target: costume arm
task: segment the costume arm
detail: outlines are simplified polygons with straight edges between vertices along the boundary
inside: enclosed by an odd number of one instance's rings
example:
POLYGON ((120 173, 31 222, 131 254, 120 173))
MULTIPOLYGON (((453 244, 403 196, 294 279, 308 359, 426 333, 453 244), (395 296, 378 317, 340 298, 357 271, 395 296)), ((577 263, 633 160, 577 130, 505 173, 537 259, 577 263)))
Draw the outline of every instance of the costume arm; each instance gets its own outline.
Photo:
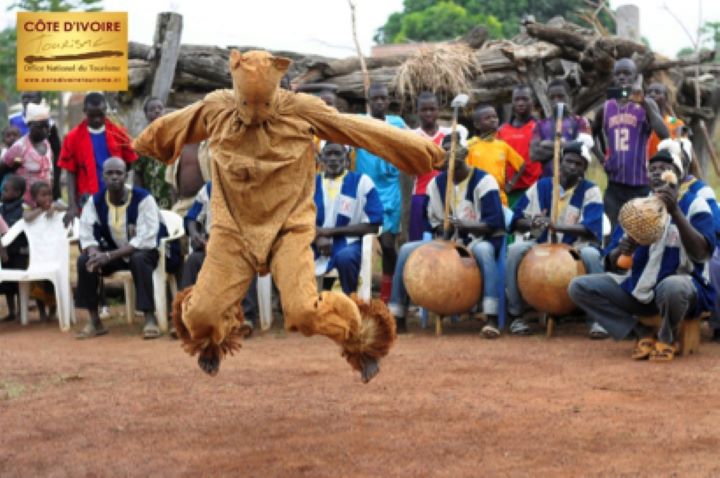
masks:
POLYGON ((174 162, 179 157, 184 144, 197 143, 208 138, 206 116, 210 107, 206 99, 204 99, 173 113, 158 118, 145 128, 135 140, 132 145, 137 154, 149 156, 167 164, 174 162))
POLYGON ((313 96, 304 94, 295 94, 292 98, 292 111, 314 127, 319 137, 326 140, 365 149, 391 163, 406 173, 413 175, 430 172, 434 168, 439 168, 444 162, 444 152, 440 147, 412 132, 395 127, 375 119, 354 115, 342 114, 324 104, 322 100, 313 96))

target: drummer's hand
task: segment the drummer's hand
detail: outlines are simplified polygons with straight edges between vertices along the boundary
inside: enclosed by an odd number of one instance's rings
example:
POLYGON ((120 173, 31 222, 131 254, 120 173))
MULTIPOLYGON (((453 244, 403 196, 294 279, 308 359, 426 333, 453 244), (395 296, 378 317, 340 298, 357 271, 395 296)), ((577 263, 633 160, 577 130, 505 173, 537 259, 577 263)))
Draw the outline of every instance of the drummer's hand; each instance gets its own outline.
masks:
POLYGON ((459 230, 457 231, 461 231, 466 228, 464 221, 454 216, 450 216, 450 223, 453 228, 459 230))
POLYGON ((678 192, 677 188, 669 184, 666 184, 654 190, 654 192, 659 199, 664 203, 669 214, 673 215, 679 210, 678 201, 678 192))
POLYGON ((550 224, 550 219, 545 215, 537 215, 532 218, 531 223, 531 229, 546 229, 550 224))
POLYGON ((317 248, 320 255, 325 256, 330 256, 332 251, 332 238, 324 236, 318 236, 315 241, 315 245, 317 248))
POLYGON ((619 242, 617 248, 621 255, 633 255, 634 252, 638 245, 638 243, 628 236, 624 236, 619 242))

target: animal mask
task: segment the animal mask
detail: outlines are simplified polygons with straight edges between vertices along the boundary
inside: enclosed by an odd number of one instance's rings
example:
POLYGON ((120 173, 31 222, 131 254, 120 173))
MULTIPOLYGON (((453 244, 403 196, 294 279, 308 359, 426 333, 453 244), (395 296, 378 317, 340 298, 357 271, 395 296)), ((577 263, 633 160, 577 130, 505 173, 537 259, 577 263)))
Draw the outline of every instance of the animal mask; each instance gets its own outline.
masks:
POLYGON ((229 64, 239 111, 243 120, 249 124, 259 124, 269 119, 274 113, 278 87, 291 62, 288 58, 276 57, 265 51, 250 51, 243 53, 232 49, 229 64))

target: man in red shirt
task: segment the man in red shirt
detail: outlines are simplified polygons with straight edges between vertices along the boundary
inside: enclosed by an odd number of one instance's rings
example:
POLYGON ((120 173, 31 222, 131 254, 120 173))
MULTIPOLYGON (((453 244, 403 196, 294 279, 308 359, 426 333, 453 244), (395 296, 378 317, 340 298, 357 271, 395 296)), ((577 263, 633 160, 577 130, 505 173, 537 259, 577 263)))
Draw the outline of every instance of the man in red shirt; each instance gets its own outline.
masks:
MULTIPOLYGON (((508 191, 508 204, 511 209, 517 200, 523 195, 525 191, 537 181, 542 171, 542 164, 530 160, 530 144, 536 121, 533 115, 533 93, 529 86, 520 84, 515 87, 512 94, 512 115, 509 122, 502 125, 499 130, 496 137, 505 141, 525 160, 525 169, 511 191, 508 191)), ((514 169, 508 164, 507 177, 512 177, 515 173, 514 169)))
POLYGON ((102 175, 103 164, 109 157, 117 157, 123 159, 127 165, 137 160, 138 156, 131 146, 131 140, 123 129, 106 118, 107 103, 102 93, 90 93, 85 97, 83 110, 87 118, 68 133, 64 140, 57 166, 67 171, 67 182, 69 207, 65 219, 67 225, 77 216, 84 201, 103 187, 102 175))

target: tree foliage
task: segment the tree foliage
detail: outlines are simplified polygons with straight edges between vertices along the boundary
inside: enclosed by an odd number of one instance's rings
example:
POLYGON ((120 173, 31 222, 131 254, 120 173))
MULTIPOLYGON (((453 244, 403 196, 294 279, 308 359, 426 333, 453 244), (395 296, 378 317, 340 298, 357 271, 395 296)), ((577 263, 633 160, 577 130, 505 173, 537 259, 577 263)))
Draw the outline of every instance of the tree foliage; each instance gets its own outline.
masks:
MULTIPOLYGON (((485 25, 492 38, 509 38, 519 31, 520 20, 527 15, 533 15, 538 21, 546 21, 559 14, 572 21, 578 21, 576 11, 587 6, 585 0, 445 0, 438 1, 430 0, 404 0, 404 11, 391 14, 384 26, 377 30, 375 40, 379 43, 397 43, 411 41, 434 41, 450 39, 465 34, 474 26, 480 24, 485 25)), ((605 17, 600 17, 604 24, 610 20, 605 17)))

